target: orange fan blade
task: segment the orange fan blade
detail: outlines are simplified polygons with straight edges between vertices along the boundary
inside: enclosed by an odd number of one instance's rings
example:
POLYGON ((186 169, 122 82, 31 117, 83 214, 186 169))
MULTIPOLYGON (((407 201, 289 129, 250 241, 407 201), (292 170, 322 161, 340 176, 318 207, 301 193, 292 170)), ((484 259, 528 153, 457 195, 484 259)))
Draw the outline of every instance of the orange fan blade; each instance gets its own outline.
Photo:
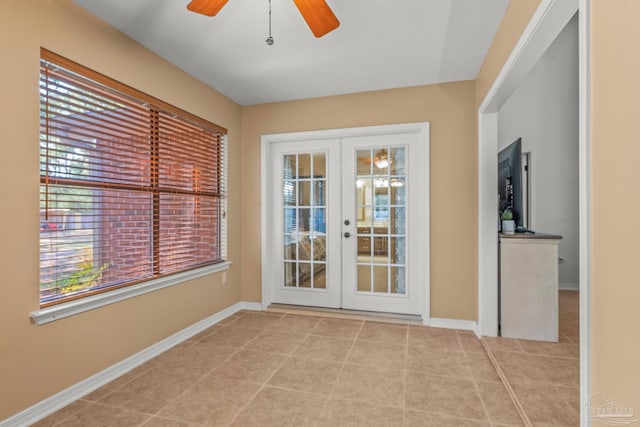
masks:
POLYGON ((293 0, 311 30, 317 38, 321 37, 335 29, 340 25, 339 21, 325 1, 326 0, 293 0))
POLYGON ((229 0, 192 0, 187 6, 188 10, 211 17, 216 15, 227 2, 229 0))

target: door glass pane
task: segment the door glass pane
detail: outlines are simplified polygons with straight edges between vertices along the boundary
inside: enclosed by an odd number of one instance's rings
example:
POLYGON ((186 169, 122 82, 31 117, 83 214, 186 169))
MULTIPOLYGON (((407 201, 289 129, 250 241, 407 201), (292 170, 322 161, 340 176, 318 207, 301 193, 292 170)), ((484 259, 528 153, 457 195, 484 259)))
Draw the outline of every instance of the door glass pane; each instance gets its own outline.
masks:
POLYGON ((326 249, 326 153, 322 152, 312 153, 301 153, 284 155, 283 160, 284 165, 282 185, 283 203, 282 209, 284 229, 283 235, 285 268, 284 275, 284 286, 291 287, 326 289, 325 271, 327 258, 326 249))
POLYGON ((387 248, 388 238, 386 237, 381 237, 375 236, 373 239, 373 250, 375 257, 374 261, 377 263, 381 263, 382 262, 387 263, 388 261, 387 256, 388 258, 388 246, 387 248))
POLYGON ((298 283, 299 287, 310 288, 312 283, 311 270, 312 263, 300 262, 298 265, 298 283))
POLYGON ((297 231, 296 208, 284 208, 284 233, 287 234, 294 233, 297 231))
POLYGON ((294 181, 290 181, 288 180, 284 182, 283 189, 283 200, 285 206, 296 206, 297 183, 294 181))
POLYGON ((298 221, 298 232, 308 233, 311 229, 311 208, 300 208, 298 211, 299 216, 298 221))
POLYGON ((405 289, 406 285, 405 278, 405 267, 391 267, 390 276, 391 283, 390 292, 394 294, 405 294, 405 289))
POLYGON ((326 181, 322 180, 313 180, 313 206, 325 206, 325 191, 326 181))
POLYGON ((311 167, 311 154, 298 154, 298 173, 297 178, 310 178, 312 170, 311 167))
POLYGON ((405 264, 405 237, 390 237, 391 264, 405 264))
POLYGON ((284 262, 284 286, 289 287, 296 287, 296 262, 284 262))
POLYGON ((374 292, 387 293, 388 291, 388 268, 386 265, 382 266, 378 265, 374 265, 373 267, 374 281, 373 279, 374 285, 374 292))
POLYGON ((307 260, 305 261, 311 260, 311 254, 312 248, 309 236, 300 236, 298 246, 298 259, 301 260, 307 260))
POLYGON ((357 175, 355 181, 357 231, 358 291, 363 292, 406 294, 405 271, 406 267, 405 263, 406 203, 406 147, 378 147, 370 149, 357 150, 357 175))
POLYGON ((372 158, 372 150, 357 150, 357 175, 371 176, 372 158))
POLYGON ((357 286, 358 291, 365 292, 371 292, 371 265, 357 265, 357 275, 358 279, 357 286))
POLYGON ((315 261, 326 261, 326 238, 322 236, 317 236, 313 241, 313 252, 315 261))
POLYGON ((314 153, 313 158, 313 178, 322 178, 326 177, 326 157, 325 153, 314 153))
POLYGON ((297 246, 293 236, 285 236, 284 247, 284 259, 287 260, 295 260, 297 256, 297 246))
POLYGON ((372 259, 371 254, 371 236, 357 236, 357 246, 358 262, 371 262, 372 259))
POLYGON ((283 178, 287 179, 296 178, 296 155, 285 155, 283 161, 283 178))
POLYGON ((373 175, 377 176, 381 175, 385 176, 389 174, 389 153, 388 149, 384 148, 373 150, 373 175))
POLYGON ((400 147, 396 148, 390 148, 390 175, 406 175, 406 157, 405 159, 406 151, 406 147, 400 147))
POLYGON ((312 230, 317 234, 322 234, 326 233, 326 208, 313 208, 313 223, 312 230))
POLYGON ((314 266, 313 287, 319 289, 326 289, 326 264, 316 263, 315 262, 314 266))
POLYGON ((405 177, 393 177, 390 181, 390 197, 389 199, 390 205, 406 205, 405 186, 405 177))
POLYGON ((311 206, 311 181, 303 181, 299 183, 299 195, 298 193, 299 206, 311 206))
POLYGON ((405 213, 405 207, 395 207, 390 209, 390 228, 391 234, 401 235, 405 234, 405 224, 406 220, 405 213))

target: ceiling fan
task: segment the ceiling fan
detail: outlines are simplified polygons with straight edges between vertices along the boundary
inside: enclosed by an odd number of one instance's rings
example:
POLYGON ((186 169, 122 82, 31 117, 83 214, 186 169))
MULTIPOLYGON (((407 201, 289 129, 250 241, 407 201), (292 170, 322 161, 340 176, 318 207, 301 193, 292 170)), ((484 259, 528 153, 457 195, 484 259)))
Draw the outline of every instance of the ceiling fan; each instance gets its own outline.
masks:
MULTIPOLYGON (((293 0, 302 16, 313 33, 318 38, 323 36, 337 28, 340 24, 336 16, 327 4, 325 0, 293 0)), ((187 6, 188 10, 211 17, 216 15, 222 8, 226 4, 228 0, 192 0, 187 6)))

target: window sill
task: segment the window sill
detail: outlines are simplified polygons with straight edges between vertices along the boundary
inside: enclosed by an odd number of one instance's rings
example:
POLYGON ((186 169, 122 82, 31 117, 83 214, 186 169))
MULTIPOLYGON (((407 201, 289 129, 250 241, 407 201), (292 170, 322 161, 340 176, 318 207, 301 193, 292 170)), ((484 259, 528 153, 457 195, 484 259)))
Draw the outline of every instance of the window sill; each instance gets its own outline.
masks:
POLYGON ((143 283, 122 288, 41 309, 31 313, 31 317, 37 325, 41 325, 121 301, 185 282, 185 281, 222 271, 227 270, 233 262, 225 261, 220 263, 148 281, 143 283))

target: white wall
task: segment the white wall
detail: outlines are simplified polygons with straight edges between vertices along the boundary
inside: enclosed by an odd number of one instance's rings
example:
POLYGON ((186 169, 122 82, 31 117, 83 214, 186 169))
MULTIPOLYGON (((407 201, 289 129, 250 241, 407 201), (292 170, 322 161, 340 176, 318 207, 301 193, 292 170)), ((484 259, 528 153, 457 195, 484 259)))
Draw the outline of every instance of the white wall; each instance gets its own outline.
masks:
POLYGON ((498 118, 499 130, 499 149, 503 148, 521 136, 524 151, 532 151, 533 161, 529 168, 532 181, 532 200, 531 223, 528 227, 537 231, 563 235, 559 248, 559 255, 563 260, 559 266, 559 277, 560 287, 578 289, 579 277, 578 154, 578 105, 578 20, 576 15, 570 21, 522 83, 500 109, 498 118))

